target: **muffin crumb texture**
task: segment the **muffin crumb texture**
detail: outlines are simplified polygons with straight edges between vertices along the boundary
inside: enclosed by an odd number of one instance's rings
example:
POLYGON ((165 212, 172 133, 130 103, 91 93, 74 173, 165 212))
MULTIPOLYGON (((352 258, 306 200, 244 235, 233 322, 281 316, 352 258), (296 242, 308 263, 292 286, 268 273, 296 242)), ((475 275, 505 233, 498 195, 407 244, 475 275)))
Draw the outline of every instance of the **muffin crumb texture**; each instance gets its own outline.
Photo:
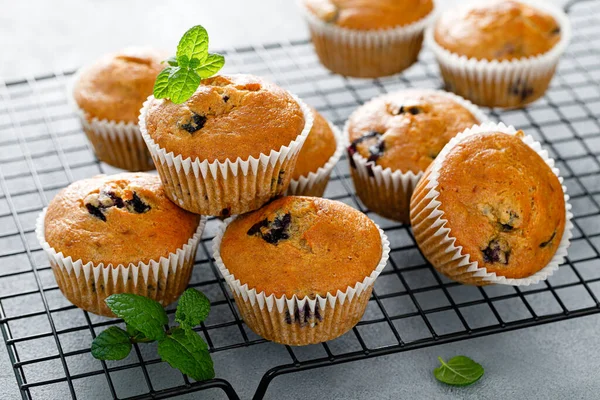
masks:
POLYGON ((480 60, 512 60, 534 56, 548 52, 559 42, 561 36, 560 27, 555 19, 550 15, 531 6, 514 1, 497 1, 469 7, 458 7, 444 13, 436 24, 434 34, 435 41, 450 52, 463 56, 480 60))
POLYGON ((456 238, 455 246, 462 246, 464 254, 470 255, 470 261, 475 262, 489 271, 508 278, 522 278, 530 276, 547 265, 553 257, 561 241, 566 221, 564 194, 559 180, 542 158, 524 143, 519 136, 522 132, 515 136, 499 133, 485 133, 472 135, 460 142, 450 151, 441 168, 438 180, 439 200, 452 237, 456 238))
POLYGON ((201 216, 189 213, 179 208, 166 197, 158 176, 139 173, 131 174, 125 173, 111 176, 103 175, 73 183, 58 194, 49 205, 45 219, 45 231, 46 241, 58 252, 75 260, 81 259, 83 263, 90 262, 116 265, 142 262, 146 263, 167 256, 183 246, 193 236, 201 216))
MULTIPOLYGON (((348 125, 348 131, 350 143, 348 150, 350 157, 357 152, 369 161, 382 167, 400 171, 417 173, 426 169, 449 140, 463 130, 480 122, 465 108, 453 100, 443 95, 416 90, 405 90, 380 97, 367 103, 351 115, 348 125)), ((349 157, 351 165, 354 161, 349 157)))
POLYGON ((161 61, 165 58, 165 54, 156 50, 145 48, 128 48, 118 53, 105 56, 94 64, 82 70, 78 80, 75 84, 73 95, 78 106, 91 118, 120 122, 137 123, 140 109, 148 96, 152 94, 155 80, 157 76, 164 67, 161 61))
POLYGON ((281 146, 288 145, 300 135, 304 127, 305 121, 301 107, 288 92, 273 84, 252 75, 220 75, 203 80, 194 95, 183 104, 175 104, 168 100, 153 100, 149 107, 146 119, 147 132, 159 146, 184 158, 223 162, 227 159, 234 161, 239 157, 244 160, 251 156, 258 158, 262 154, 270 154, 271 150, 279 151, 281 146))
POLYGON ((391 28, 407 25, 422 19, 433 10, 433 0, 410 0, 406 1, 390 0, 304 0, 308 10, 323 22, 334 24, 341 27, 358 30, 371 30, 391 28))
POLYGON ((244 284, 268 295, 273 294, 277 297, 285 295, 290 299, 293 295, 314 297, 318 295, 325 296, 328 292, 334 294, 339 290, 343 291, 359 282, 372 273, 381 259, 382 247, 379 231, 374 223, 362 213, 342 203, 319 198, 289 196, 276 200, 259 210, 240 216, 227 227, 221 243, 221 255, 223 262, 232 274, 244 284))

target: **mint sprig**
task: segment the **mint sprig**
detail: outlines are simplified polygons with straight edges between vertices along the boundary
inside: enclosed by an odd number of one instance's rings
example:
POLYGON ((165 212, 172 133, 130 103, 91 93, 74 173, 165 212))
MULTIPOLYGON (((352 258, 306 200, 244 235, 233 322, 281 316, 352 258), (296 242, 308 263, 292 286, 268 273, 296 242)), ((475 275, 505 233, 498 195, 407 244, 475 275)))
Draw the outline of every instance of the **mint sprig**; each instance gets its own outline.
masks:
POLYGON ((176 320, 181 325, 165 329, 168 324, 168 317, 163 307, 158 302, 145 297, 133 294, 117 294, 107 297, 106 303, 113 313, 123 319, 126 324, 126 330, 113 326, 102 332, 93 340, 91 347, 92 357, 102 360, 119 360, 127 357, 131 350, 132 343, 146 343, 154 341, 158 341, 158 352, 162 360, 183 373, 198 381, 215 378, 214 367, 207 345, 202 337, 196 332, 192 328, 205 320, 208 316, 210 309, 210 303, 207 297, 197 290, 191 288, 182 293, 176 312, 176 320))
POLYGON ((165 61, 169 65, 157 76, 153 91, 154 98, 169 98, 173 103, 180 104, 189 99, 194 93, 200 84, 201 79, 207 78, 217 73, 223 66, 225 62, 224 56, 216 53, 208 53, 209 40, 207 31, 201 26, 197 25, 188 30, 183 36, 178 44, 176 56, 165 61))
POLYGON ((449 385, 458 386, 467 386, 472 384, 479 380, 484 375, 484 370, 482 366, 469 358, 465 356, 455 356, 446 362, 440 357, 437 359, 442 363, 440 367, 434 369, 434 377, 438 380, 449 385))

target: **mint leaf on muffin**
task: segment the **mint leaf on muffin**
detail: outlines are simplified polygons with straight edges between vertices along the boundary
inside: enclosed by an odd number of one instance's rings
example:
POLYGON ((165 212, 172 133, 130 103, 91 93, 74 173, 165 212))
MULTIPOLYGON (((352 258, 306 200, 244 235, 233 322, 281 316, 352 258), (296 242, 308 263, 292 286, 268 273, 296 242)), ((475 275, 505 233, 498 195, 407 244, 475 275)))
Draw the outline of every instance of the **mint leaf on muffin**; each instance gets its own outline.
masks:
POLYGON ((198 381, 215 378, 213 363, 206 344, 202 338, 197 333, 190 329, 175 328, 168 337, 158 343, 158 352, 162 360, 167 362, 171 367, 179 369, 180 371, 198 381))
POLYGON ((134 294, 122 293, 124 294, 114 294, 108 297, 105 301, 108 306, 114 314, 120 318, 124 319, 126 323, 140 332, 148 339, 157 340, 163 339, 165 336, 164 326, 168 324, 168 318, 166 313, 161 304, 153 300, 143 296, 134 294))
POLYGON ((201 79, 207 78, 217 73, 223 66, 225 62, 223 55, 208 52, 208 34, 202 26, 198 25, 188 30, 183 36, 178 44, 176 56, 165 61, 169 65, 157 76, 154 87, 153 94, 156 99, 169 98, 173 103, 180 104, 189 99, 199 86, 201 79))
POLYGON ((91 347, 92 356, 97 359, 104 360, 119 360, 127 357, 130 352, 133 343, 141 343, 158 342, 158 352, 162 360, 198 381, 202 380, 211 379, 215 377, 213 362, 209 352, 208 346, 204 340, 193 328, 203 322, 207 318, 210 311, 210 302, 204 294, 191 288, 185 291, 180 298, 175 317, 180 326, 168 328, 168 317, 162 305, 154 300, 141 296, 129 293, 110 295, 105 302, 113 313, 123 319, 126 324, 126 330, 113 326, 102 332, 93 340, 91 347))
POLYGON ((191 328, 198 325, 207 318, 210 311, 210 302, 204 294, 196 290, 186 290, 180 298, 176 312, 176 321, 183 327, 191 328))
POLYGON ((456 356, 446 362, 440 357, 437 359, 442 363, 440 367, 434 369, 434 377, 438 380, 449 385, 458 386, 467 386, 472 384, 479 380, 484 375, 484 370, 482 366, 469 358, 465 356, 456 356))
POLYGON ((130 353, 132 345, 129 335, 127 332, 115 326, 111 326, 106 330, 100 333, 94 340, 91 347, 91 352, 94 358, 105 360, 119 360, 125 358, 130 353))

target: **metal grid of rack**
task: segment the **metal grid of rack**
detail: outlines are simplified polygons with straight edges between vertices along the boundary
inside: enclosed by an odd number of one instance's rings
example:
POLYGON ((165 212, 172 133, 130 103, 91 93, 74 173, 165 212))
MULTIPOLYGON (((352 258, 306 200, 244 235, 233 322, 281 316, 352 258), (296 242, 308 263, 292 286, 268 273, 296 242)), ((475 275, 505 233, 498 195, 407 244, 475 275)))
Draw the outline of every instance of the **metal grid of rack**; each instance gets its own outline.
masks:
MULTIPOLYGON (((353 192, 346 159, 337 164, 325 196, 351 205, 367 213, 385 229, 392 243, 390 262, 378 280, 363 321, 340 339, 320 345, 322 356, 298 357, 299 349, 285 346, 288 356, 263 374, 253 398, 263 398, 271 381, 279 375, 517 329, 600 312, 600 122, 600 3, 584 2, 569 7, 575 34, 547 95, 527 109, 507 111, 489 110, 491 118, 515 125, 538 138, 557 161, 573 203, 575 234, 567 262, 547 281, 528 287, 467 287, 450 281, 437 273, 420 255, 409 227, 382 219, 365 209, 353 192)), ((222 389, 231 400, 239 398, 231 384, 225 378, 197 383, 174 371, 168 385, 157 388, 152 379, 155 367, 162 365, 155 350, 135 345, 133 355, 119 362, 92 361, 93 368, 81 372, 72 367, 72 361, 80 357, 90 358, 89 348, 92 338, 104 328, 122 321, 99 317, 77 309, 61 296, 47 261, 34 236, 35 217, 58 190, 75 180, 114 170, 95 159, 76 118, 67 103, 65 89, 70 73, 58 73, 0 84, 0 327, 23 399, 41 398, 56 385, 64 386, 73 399, 83 398, 79 392, 81 382, 101 382, 114 399, 160 399, 212 388, 222 389), (114 383, 115 374, 133 373, 142 387, 140 394, 123 393, 114 383)), ((340 127, 356 107, 377 94, 408 87, 441 88, 441 83, 432 54, 424 50, 418 63, 400 76, 371 80, 348 79, 328 73, 319 63, 308 40, 226 50, 229 72, 242 71, 264 76, 294 92, 340 127)), ((230 293, 210 257, 210 244, 219 220, 210 219, 199 249, 191 285, 207 293, 214 307, 209 320, 199 328, 214 355, 243 347, 263 345, 266 341, 253 334, 241 320, 230 293), (237 339, 224 342, 218 339, 226 330, 229 338, 234 331, 237 339)))

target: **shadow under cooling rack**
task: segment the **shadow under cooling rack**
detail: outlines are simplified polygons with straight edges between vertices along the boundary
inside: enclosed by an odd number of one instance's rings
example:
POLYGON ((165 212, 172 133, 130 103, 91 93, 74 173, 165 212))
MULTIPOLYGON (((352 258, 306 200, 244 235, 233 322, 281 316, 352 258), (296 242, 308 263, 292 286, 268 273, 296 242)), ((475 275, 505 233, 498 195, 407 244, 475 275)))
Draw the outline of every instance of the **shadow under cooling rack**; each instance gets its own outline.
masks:
MULTIPOLYGON (((252 333, 241 320, 231 296, 210 257, 210 242, 220 221, 210 219, 198 252, 190 286, 199 288, 211 299, 213 308, 209 318, 199 329, 212 351, 218 376, 230 378, 194 383, 159 360, 154 346, 137 346, 126 360, 105 362, 94 360, 89 353, 90 342, 103 328, 123 322, 91 315, 68 303, 58 289, 46 259, 34 237, 35 216, 61 188, 75 180, 116 170, 96 160, 76 119, 66 102, 65 85, 71 73, 59 73, 0 85, 0 327, 23 399, 54 398, 58 394, 82 399, 90 389, 116 399, 160 399, 207 389, 223 390, 230 399, 239 398, 229 381, 235 383, 235 373, 255 373, 257 386, 255 399, 263 398, 271 380, 278 375, 476 337, 600 312, 598 297, 600 293, 600 118, 600 4, 583 2, 571 8, 575 35, 546 96, 527 109, 507 111, 488 110, 492 118, 514 125, 539 139, 557 161, 573 203, 575 233, 567 262, 548 281, 524 288, 497 286, 480 288, 458 285, 441 276, 421 257, 409 227, 387 221, 368 211, 354 195, 346 160, 337 164, 325 196, 347 203, 365 212, 385 229, 393 245, 389 264, 378 279, 365 316, 354 329, 340 338, 320 345, 295 348, 270 343, 252 333), (239 351, 256 346, 279 362, 267 366, 239 351)), ((308 40, 227 50, 227 72, 241 71, 266 77, 293 91, 340 127, 356 107, 376 95, 407 87, 438 88, 442 85, 431 53, 424 50, 418 63, 400 76, 373 80, 348 79, 328 73, 319 63, 308 40)), ((168 308, 172 319, 174 308, 168 308)))

